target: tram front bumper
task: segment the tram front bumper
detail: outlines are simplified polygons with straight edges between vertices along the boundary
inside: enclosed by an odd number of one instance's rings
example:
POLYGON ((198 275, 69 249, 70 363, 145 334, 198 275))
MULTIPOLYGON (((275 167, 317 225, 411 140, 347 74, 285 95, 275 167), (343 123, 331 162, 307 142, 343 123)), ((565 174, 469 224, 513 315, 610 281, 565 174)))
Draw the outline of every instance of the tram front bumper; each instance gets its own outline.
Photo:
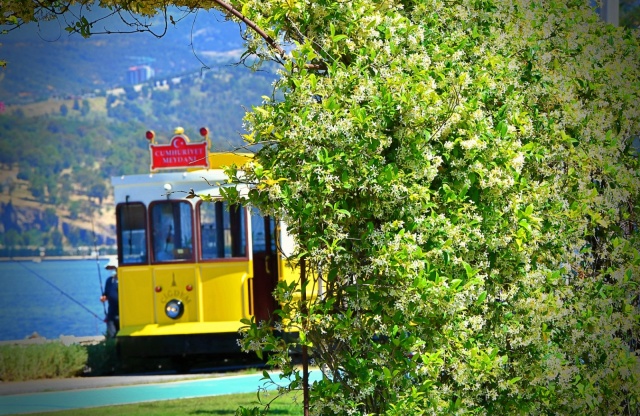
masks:
POLYGON ((221 322, 217 323, 185 323, 170 325, 160 325, 154 324, 135 327, 122 327, 116 337, 120 356, 124 358, 133 357, 166 357, 198 355, 236 354, 241 353, 238 341, 240 337, 238 330, 243 325, 239 322, 221 322))

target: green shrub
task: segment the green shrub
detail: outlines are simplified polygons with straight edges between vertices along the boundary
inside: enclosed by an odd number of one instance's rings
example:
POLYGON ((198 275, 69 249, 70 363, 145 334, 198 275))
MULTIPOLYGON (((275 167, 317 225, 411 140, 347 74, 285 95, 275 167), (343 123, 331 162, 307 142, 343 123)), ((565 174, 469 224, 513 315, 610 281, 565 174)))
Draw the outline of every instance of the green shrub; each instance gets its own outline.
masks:
POLYGON ((111 338, 97 344, 86 346, 88 356, 85 371, 85 376, 102 376, 118 374, 146 372, 169 368, 176 368, 181 362, 172 360, 168 358, 151 358, 129 357, 125 359, 118 356, 116 341, 111 338))
POLYGON ((118 360, 115 340, 111 339, 108 339, 97 344, 87 346, 86 349, 88 355, 87 362, 87 374, 93 376, 98 376, 109 375, 117 372, 120 366, 118 360))
POLYGON ((5 382, 10 381, 23 381, 37 379, 70 377, 80 375, 85 367, 87 360, 87 349, 79 345, 72 345, 66 346, 59 342, 50 342, 50 343, 30 345, 9 345, 0 347, 0 379, 5 382))

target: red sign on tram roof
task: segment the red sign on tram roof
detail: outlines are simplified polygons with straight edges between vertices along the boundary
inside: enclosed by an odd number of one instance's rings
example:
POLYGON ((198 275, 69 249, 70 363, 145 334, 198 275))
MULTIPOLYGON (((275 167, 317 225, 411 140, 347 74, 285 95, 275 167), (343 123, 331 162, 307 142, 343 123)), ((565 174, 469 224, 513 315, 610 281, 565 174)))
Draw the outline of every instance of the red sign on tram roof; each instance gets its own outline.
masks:
POLYGON ((183 168, 203 167, 208 168, 209 166, 207 145, 207 141, 192 144, 188 142, 188 138, 184 135, 179 134, 173 137, 170 144, 166 145, 151 144, 149 145, 151 156, 151 170, 183 168))

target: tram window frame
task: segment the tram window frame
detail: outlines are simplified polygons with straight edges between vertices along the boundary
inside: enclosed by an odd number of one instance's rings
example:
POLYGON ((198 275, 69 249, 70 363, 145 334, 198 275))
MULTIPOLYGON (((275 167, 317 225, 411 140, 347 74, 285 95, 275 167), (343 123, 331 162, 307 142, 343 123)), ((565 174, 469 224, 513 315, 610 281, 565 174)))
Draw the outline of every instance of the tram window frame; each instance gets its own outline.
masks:
MULTIPOLYGON (((195 262, 195 244, 196 239, 195 226, 193 215, 193 206, 189 201, 183 200, 161 200, 153 201, 149 206, 149 241, 152 264, 160 264, 190 262, 195 262), (181 230, 176 227, 175 220, 175 208, 172 208, 172 219, 170 231, 164 232, 156 226, 154 210, 159 206, 167 206, 167 205, 183 207, 186 206, 189 210, 188 217, 189 219, 188 224, 191 229, 190 234, 182 233, 179 246, 176 246, 176 238, 170 239, 168 232, 175 234, 181 230), (157 229, 162 235, 159 244, 165 243, 165 252, 169 251, 168 245, 172 244, 168 257, 160 259, 156 245, 156 241, 157 229), (182 241, 183 237, 190 237, 190 243, 182 241)), ((180 208, 178 208, 180 219, 183 218, 180 208)))
POLYGON ((239 204, 233 204, 240 210, 241 216, 235 226, 240 226, 240 231, 236 234, 242 236, 239 242, 230 241, 229 244, 224 243, 222 248, 218 247, 218 243, 221 239, 225 241, 227 237, 223 229, 221 233, 217 230, 213 233, 216 238, 215 247, 209 255, 205 253, 204 226, 202 220, 202 213, 204 204, 209 204, 215 207, 215 204, 221 204, 222 215, 224 215, 223 224, 227 218, 229 221, 229 232, 228 237, 233 239, 231 219, 228 202, 221 199, 217 199, 209 202, 199 201, 196 205, 196 223, 198 234, 198 257, 201 262, 231 261, 244 260, 249 259, 248 215, 246 207, 239 204), (233 250, 237 250, 235 254, 233 250))
POLYGON ((148 234, 147 219, 147 209, 143 202, 127 202, 116 205, 116 221, 118 257, 119 264, 124 266, 129 265, 140 265, 148 264, 149 260, 148 234), (143 243, 135 246, 143 250, 138 255, 131 252, 125 257, 125 251, 128 246, 130 252, 134 246, 131 242, 135 230, 137 235, 142 230, 142 237, 135 238, 143 243), (126 238, 123 234, 129 232, 129 244, 125 244, 126 238), (132 210, 141 210, 137 213, 131 213, 132 210), (126 219, 122 217, 128 213, 129 214, 126 219), (139 261, 134 260, 139 257, 139 261))

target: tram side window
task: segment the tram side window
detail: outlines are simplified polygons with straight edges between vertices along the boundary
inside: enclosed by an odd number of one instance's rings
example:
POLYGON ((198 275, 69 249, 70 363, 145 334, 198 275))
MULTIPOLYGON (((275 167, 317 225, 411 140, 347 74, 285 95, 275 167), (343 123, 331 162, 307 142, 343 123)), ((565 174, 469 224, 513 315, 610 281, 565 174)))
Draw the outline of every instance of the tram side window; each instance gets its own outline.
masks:
POLYGON ((200 203, 199 208, 199 218, 202 254, 202 258, 206 260, 239 257, 246 257, 246 238, 245 211, 240 205, 230 205, 224 201, 218 201, 207 203, 200 203))
POLYGON ((191 203, 184 201, 163 201, 154 203, 151 207, 151 220, 152 236, 153 258, 155 262, 159 262, 183 260, 193 260, 193 234, 191 208, 191 203))
POLYGON ((145 206, 140 203, 127 203, 118 205, 117 210, 119 233, 118 237, 120 245, 120 260, 121 264, 136 264, 147 263, 146 224, 146 213, 145 206))
POLYGON ((257 208, 253 208, 250 215, 251 221, 252 243, 252 249, 254 253, 259 252, 267 252, 276 253, 276 239, 274 238, 276 231, 276 224, 274 219, 269 217, 268 221, 257 208), (267 240, 269 241, 270 249, 267 251, 267 240), (269 225, 269 229, 266 231, 266 221, 269 225))

